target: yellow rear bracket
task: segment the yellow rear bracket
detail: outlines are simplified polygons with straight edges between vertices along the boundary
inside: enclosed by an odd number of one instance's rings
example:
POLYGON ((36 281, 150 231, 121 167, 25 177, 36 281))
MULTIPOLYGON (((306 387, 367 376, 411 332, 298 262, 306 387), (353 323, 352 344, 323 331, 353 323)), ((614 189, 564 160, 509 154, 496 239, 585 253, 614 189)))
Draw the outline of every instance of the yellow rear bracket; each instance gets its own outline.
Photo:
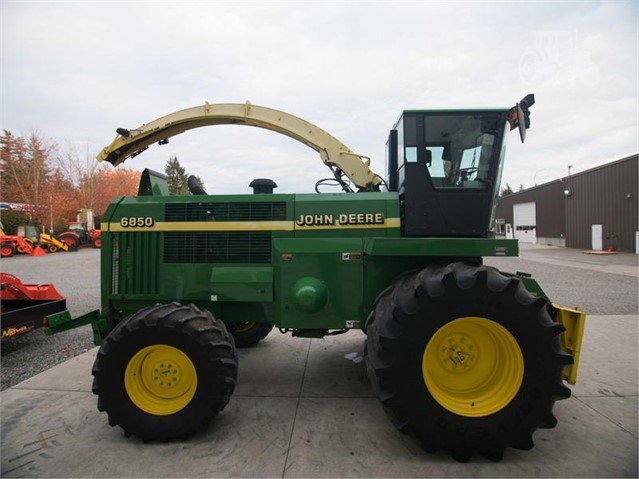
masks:
POLYGON ((576 382, 581 349, 585 325, 586 313, 577 309, 565 308, 555 304, 552 304, 556 311, 556 321, 564 325, 566 330, 560 337, 561 342, 563 349, 573 357, 574 361, 572 365, 565 366, 563 372, 563 378, 569 383, 574 385, 576 382))

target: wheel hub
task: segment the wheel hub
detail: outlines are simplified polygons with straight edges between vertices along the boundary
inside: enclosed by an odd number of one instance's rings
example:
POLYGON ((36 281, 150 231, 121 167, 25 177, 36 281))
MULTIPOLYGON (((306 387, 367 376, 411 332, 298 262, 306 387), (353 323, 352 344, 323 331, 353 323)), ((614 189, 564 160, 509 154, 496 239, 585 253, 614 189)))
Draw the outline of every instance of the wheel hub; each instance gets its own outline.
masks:
POLYGON ((131 401, 142 410, 151 414, 160 415, 167 415, 175 413, 187 406, 193 397, 197 388, 197 376, 195 368, 188 356, 180 350, 174 347, 166 345, 153 345, 139 351, 130 359, 125 372, 125 387, 131 401))
POLYGON ((457 372, 462 373, 468 371, 476 365, 477 359, 477 348, 470 337, 462 333, 455 335, 451 335, 445 341, 446 344, 442 345, 440 351, 440 359, 443 367, 452 372, 457 372))
POLYGON ((499 411, 511 402, 518 392, 523 380, 524 370, 524 362, 522 353, 517 341, 507 329, 496 322, 485 318, 475 317, 463 317, 449 322, 436 331, 425 347, 422 360, 422 371, 425 384, 433 398, 443 407, 449 411, 462 416, 473 417, 480 417, 489 415, 499 411))
POLYGON ((163 389, 167 389, 171 388, 175 386, 180 376, 179 371, 171 362, 167 361, 166 364, 162 362, 154 367, 154 374, 153 379, 154 385, 159 387, 163 389))

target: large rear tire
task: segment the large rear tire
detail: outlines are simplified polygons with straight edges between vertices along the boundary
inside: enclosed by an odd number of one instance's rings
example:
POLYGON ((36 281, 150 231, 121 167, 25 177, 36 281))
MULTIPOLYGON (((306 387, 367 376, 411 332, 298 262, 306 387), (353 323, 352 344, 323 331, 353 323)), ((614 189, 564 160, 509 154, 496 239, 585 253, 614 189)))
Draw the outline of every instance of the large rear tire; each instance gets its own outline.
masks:
POLYGON ((260 323, 258 322, 228 322, 226 325, 234 340, 237 347, 249 347, 254 345, 265 338, 269 334, 273 327, 273 323, 269 322, 260 323))
POLYGON ((562 368, 573 359, 561 352, 558 335, 565 329, 550 318, 546 301, 529 293, 519 279, 502 274, 492 267, 454 263, 444 266, 430 266, 420 272, 405 276, 382 294, 367 324, 366 365, 372 384, 390 417, 400 430, 415 434, 426 451, 444 450, 460 461, 465 462, 476 452, 494 460, 500 460, 506 447, 528 450, 533 447, 532 434, 538 427, 554 427, 557 421, 551 412, 556 399, 569 398, 570 392, 562 383, 562 368))
POLYGON ((66 232, 59 234, 58 239, 68 245, 70 251, 77 251, 80 245, 81 241, 79 235, 75 233, 71 232, 66 232))
POLYGON ((193 305, 184 306, 176 302, 142 309, 117 325, 105 340, 99 351, 93 367, 93 392, 98 395, 98 410, 108 412, 110 426, 120 425, 127 435, 133 434, 145 440, 172 440, 186 437, 205 427, 215 415, 226 406, 235 387, 238 363, 234 344, 223 323, 217 320, 207 311, 201 311, 193 305))

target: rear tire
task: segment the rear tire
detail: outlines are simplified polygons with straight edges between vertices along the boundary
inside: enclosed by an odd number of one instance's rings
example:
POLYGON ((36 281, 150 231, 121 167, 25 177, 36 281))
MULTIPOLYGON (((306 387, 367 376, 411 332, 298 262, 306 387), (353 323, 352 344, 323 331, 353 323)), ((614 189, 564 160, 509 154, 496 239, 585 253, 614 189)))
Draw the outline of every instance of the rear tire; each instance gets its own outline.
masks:
POLYGON ((562 370, 573 358, 561 352, 558 335, 565 329, 550 319, 546 300, 532 296, 517 278, 504 275, 493 268, 462 263, 454 263, 444 266, 429 266, 420 272, 405 276, 382 294, 367 325, 366 363, 369 377, 389 416, 400 430, 415 434, 428 452, 443 450, 462 463, 477 452, 493 460, 501 460, 505 447, 529 450, 533 447, 532 432, 539 427, 554 427, 556 420, 552 413, 555 400, 569 397, 570 392, 562 383, 562 370))
POLYGON ((176 302, 142 309, 117 325, 105 340, 99 351, 93 367, 93 392, 98 395, 98 410, 108 412, 110 426, 120 425, 127 435, 135 435, 144 440, 168 440, 184 438, 203 428, 226 406, 235 387, 238 363, 235 347, 223 323, 217 320, 207 311, 201 311, 193 305, 183 306, 176 302))
POLYGON ((61 233, 58 237, 58 239, 68 245, 70 251, 75 251, 79 248, 80 244, 80 237, 76 233, 68 232, 66 233, 61 233))
POLYGON ((253 346, 263 339, 269 334, 273 327, 273 323, 268 322, 264 323, 252 322, 230 322, 225 324, 234 339, 236 346, 241 348, 253 346))

